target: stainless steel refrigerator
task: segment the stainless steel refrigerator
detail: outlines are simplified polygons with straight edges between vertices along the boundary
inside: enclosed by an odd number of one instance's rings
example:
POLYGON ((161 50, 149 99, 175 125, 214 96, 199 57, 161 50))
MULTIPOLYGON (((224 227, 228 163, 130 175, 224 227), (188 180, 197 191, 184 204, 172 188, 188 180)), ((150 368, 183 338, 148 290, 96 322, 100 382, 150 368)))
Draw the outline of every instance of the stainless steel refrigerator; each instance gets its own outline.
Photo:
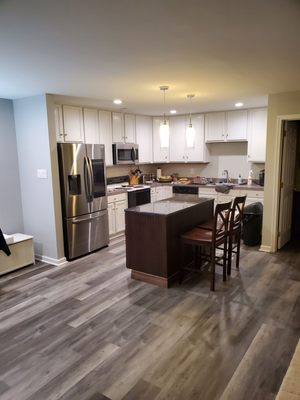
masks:
POLYGON ((63 219, 65 257, 69 260, 82 256, 108 245, 109 240, 106 186, 106 177, 104 145, 94 144, 68 143, 58 143, 58 154, 60 178, 63 219))

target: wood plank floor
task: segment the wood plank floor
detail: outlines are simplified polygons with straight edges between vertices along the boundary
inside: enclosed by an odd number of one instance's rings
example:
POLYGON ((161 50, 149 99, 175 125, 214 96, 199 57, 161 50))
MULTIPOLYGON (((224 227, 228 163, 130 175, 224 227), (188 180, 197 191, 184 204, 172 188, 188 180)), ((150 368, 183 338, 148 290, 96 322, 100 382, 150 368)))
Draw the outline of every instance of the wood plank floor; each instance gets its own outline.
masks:
POLYGON ((215 293, 209 292, 209 281, 206 275, 193 275, 182 284, 166 290, 130 279, 130 271, 125 269, 124 237, 113 241, 110 247, 63 267, 55 267, 40 263, 0 278, 0 400, 46 400, 50 399, 77 400, 162 400, 166 399, 175 400, 270 400, 275 398, 300 334, 300 247, 297 243, 276 254, 264 254, 250 248, 243 247, 240 271, 233 270, 232 277, 224 284, 218 274, 215 293))

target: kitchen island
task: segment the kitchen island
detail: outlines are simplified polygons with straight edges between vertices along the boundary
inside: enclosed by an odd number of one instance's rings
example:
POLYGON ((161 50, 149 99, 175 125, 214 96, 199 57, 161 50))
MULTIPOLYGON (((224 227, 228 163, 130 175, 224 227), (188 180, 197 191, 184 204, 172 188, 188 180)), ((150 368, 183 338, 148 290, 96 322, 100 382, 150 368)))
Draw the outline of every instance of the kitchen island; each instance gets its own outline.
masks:
POLYGON ((173 282, 177 280, 180 266, 180 235, 196 225, 204 222, 211 218, 213 214, 213 199, 201 198, 191 201, 187 198, 181 197, 180 200, 173 198, 130 208, 125 210, 126 262, 126 267, 132 270, 131 274, 132 278, 157 285, 161 287, 169 287, 173 282))

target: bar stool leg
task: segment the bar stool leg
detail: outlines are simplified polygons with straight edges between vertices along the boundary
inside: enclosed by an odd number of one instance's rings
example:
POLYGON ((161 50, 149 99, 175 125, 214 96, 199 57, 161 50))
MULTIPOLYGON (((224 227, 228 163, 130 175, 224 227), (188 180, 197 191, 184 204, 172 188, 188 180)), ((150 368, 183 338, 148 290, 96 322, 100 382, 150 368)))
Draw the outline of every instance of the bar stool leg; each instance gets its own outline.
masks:
POLYGON ((240 229, 237 233, 237 243, 236 260, 236 268, 239 269, 239 265, 240 253, 240 248, 241 236, 241 232, 240 229))
POLYGON ((228 260, 227 269, 227 273, 230 277, 231 273, 231 268, 232 256, 232 252, 233 240, 232 236, 229 236, 228 253, 228 260))
POLYGON ((211 291, 214 291, 215 289, 215 249, 213 246, 211 249, 211 255, 210 253, 211 259, 211 283, 210 287, 211 291))

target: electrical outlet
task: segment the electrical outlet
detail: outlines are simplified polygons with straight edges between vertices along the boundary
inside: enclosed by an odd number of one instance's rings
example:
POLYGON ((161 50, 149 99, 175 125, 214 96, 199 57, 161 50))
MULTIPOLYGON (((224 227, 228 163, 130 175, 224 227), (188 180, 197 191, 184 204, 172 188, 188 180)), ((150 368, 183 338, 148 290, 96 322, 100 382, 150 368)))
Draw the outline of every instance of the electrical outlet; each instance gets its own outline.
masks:
POLYGON ((37 178, 42 179, 47 179, 47 170, 45 169, 37 169, 37 178))

